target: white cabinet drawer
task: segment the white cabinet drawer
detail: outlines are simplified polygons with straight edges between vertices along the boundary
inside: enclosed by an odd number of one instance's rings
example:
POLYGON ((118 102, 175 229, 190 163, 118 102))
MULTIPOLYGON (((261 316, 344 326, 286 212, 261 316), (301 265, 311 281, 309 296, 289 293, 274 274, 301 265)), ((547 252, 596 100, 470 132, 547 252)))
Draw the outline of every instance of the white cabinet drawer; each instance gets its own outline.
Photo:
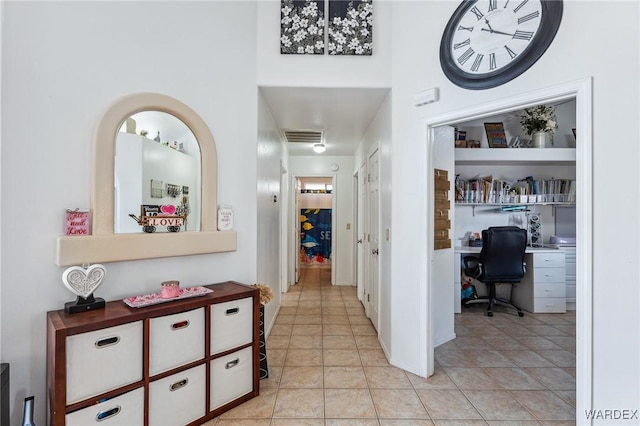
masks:
POLYGON ((213 410, 240 397, 249 393, 253 390, 253 377, 252 346, 225 356, 215 359, 211 361, 211 382, 210 387, 211 395, 210 410, 213 410))
POLYGON ((185 425, 205 415, 206 401, 206 370, 204 364, 150 383, 149 388, 149 425, 158 426, 176 426, 185 425))
POLYGON ((211 305, 211 353, 212 355, 253 341, 253 298, 246 298, 228 302, 211 305))
POLYGON ((547 252, 541 253, 534 253, 534 268, 543 267, 565 267, 565 253, 561 251, 554 253, 547 252))
POLYGON ((149 340, 149 372, 151 376, 191 362, 203 359, 205 354, 204 343, 205 339, 204 314, 204 307, 190 311, 150 319, 149 340))
POLYGON ((534 298, 534 312, 539 313, 561 313, 566 312, 566 297, 561 297, 559 298, 534 298))
POLYGON ((144 421, 144 388, 139 388, 124 394, 98 403, 77 411, 70 413, 65 416, 65 422, 67 426, 86 426, 90 425, 113 426, 126 426, 143 425, 144 421))
POLYGON ((67 405, 142 379, 143 355, 142 357, 143 344, 142 321, 130 323, 67 337, 66 342, 67 405))
POLYGON ((560 283, 565 283, 565 268, 549 268, 534 268, 534 278, 536 286, 540 283, 547 283, 551 282, 560 283))
POLYGON ((566 297, 566 287, 563 282, 559 283, 555 282, 539 282, 535 284, 534 293, 534 297, 552 297, 550 298, 559 297, 566 297))

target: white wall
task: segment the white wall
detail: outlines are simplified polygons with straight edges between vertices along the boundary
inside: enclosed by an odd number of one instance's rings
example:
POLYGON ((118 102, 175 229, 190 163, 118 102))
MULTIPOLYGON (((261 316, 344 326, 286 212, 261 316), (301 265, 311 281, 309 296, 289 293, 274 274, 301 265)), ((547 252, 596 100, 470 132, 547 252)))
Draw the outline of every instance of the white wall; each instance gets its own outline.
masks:
POLYGON ((37 424, 45 425, 46 311, 63 308, 64 303, 75 298, 60 281, 63 269, 54 265, 55 239, 63 233, 63 212, 66 207, 88 207, 90 195, 92 133, 101 114, 118 98, 136 92, 154 91, 175 97, 195 110, 207 123, 215 139, 219 161, 218 176, 218 203, 232 205, 238 239, 236 252, 106 264, 107 277, 95 295, 111 300, 158 290, 161 280, 178 279, 184 287, 233 280, 256 283, 257 230, 256 179, 257 92, 256 87, 256 4, 251 2, 216 2, 28 2, 3 2, 2 57, 2 276, 1 361, 11 363, 12 425, 20 421, 22 398, 35 394, 37 424), (31 210, 36 195, 38 212, 31 210))
POLYGON ((424 121, 430 117, 587 77, 593 77, 593 152, 594 200, 593 220, 594 259, 584 259, 593 266, 594 333, 593 338, 594 388, 593 408, 637 408, 640 400, 640 336, 636 330, 640 320, 637 304, 640 297, 639 286, 629 286, 629 273, 640 258, 637 219, 640 213, 638 185, 620 185, 621 179, 637 183, 639 179, 639 147, 621 123, 636 123, 639 115, 639 66, 638 31, 639 11, 637 2, 585 1, 566 1, 562 23, 556 38, 542 58, 528 71, 513 81, 491 90, 471 91, 456 87, 446 79, 439 65, 439 46, 444 26, 459 3, 446 1, 414 2, 393 2, 392 86, 393 90, 392 221, 393 241, 403 241, 401 248, 394 245, 391 277, 394 287, 391 322, 392 326, 393 356, 400 363, 419 369, 419 343, 407 325, 418 321, 421 301, 414 297, 426 283, 426 245, 423 236, 428 235, 425 224, 407 220, 406 212, 411 211, 412 217, 425 217, 424 202, 418 194, 426 194, 426 154, 424 121), (430 87, 440 88, 440 101, 420 108, 413 107, 413 94, 430 87), (584 30, 599 27, 602 22, 617 22, 605 32, 584 30), (612 229, 613 224, 632 238, 621 238, 612 229))
MULTIPOLYGON (((0 102, 0 200, 2 195, 2 186, 4 179, 3 180, 2 165, 3 140, 2 123, 3 111, 2 102, 0 102)), ((0 318, 2 318, 2 302, 3 300, 2 295, 3 291, 2 280, 3 273, 2 268, 2 245, 0 245, 0 318)), ((2 65, 3 51, 2 47, 3 43, 0 43, 0 99, 3 99, 3 78, 2 65)), ((3 34, 4 18, 4 2, 0 2, 0 35, 3 34)), ((5 362, 2 350, 2 329, 0 326, 0 362, 5 362)), ((0 207, 0 224, 2 223, 2 210, 0 207)), ((2 227, 0 226, 0 241, 2 241, 2 227)))
POLYGON ((286 201, 286 196, 281 196, 281 160, 285 170, 288 164, 286 147, 276 126, 263 96, 259 93, 258 104, 257 183, 257 282, 271 285, 275 297, 265 307, 265 330, 268 337, 281 302, 280 279, 281 227, 280 214, 282 203, 286 201), (278 195, 278 201, 273 203, 273 195, 278 195))
POLYGON ((332 266, 335 270, 335 285, 355 285, 355 278, 353 269, 354 255, 354 229, 352 225, 347 231, 347 224, 354 225, 353 196, 353 156, 333 156, 317 155, 315 156, 292 156, 289 160, 289 174, 293 177, 335 176, 335 181, 333 192, 335 199, 334 221, 335 225, 332 234, 334 241, 334 250, 332 254, 332 266), (332 163, 338 164, 339 172, 332 171, 330 167, 332 163))

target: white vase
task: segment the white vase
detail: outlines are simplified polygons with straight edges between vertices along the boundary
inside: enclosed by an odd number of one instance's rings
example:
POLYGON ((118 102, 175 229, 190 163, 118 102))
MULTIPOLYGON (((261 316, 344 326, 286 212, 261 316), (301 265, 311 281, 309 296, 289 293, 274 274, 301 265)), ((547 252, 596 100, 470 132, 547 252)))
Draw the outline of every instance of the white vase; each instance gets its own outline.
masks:
POLYGON ((546 132, 534 132, 532 135, 532 146, 535 148, 545 148, 546 134, 546 132))

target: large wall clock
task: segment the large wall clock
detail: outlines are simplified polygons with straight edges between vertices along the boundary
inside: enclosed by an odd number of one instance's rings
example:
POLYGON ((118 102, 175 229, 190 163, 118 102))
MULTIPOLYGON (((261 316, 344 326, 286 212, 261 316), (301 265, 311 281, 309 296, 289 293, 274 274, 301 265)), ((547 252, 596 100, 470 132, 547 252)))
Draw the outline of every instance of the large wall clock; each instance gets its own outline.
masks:
POLYGON ((440 62, 445 75, 455 84, 464 88, 476 90, 495 87, 514 79, 532 66, 545 52, 555 37, 562 18, 563 4, 562 0, 468 0, 461 3, 451 17, 444 30, 440 48, 440 62))

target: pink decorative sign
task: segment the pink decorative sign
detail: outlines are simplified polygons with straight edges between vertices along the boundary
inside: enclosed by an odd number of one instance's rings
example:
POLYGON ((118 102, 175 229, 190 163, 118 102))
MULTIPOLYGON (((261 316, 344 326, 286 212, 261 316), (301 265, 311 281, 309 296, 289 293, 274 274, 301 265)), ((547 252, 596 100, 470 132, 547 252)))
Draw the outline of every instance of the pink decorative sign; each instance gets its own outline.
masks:
POLYGON ((176 209, 175 205, 161 205, 161 210, 162 214, 167 215, 172 215, 175 213, 176 209))
POLYGON ((90 233, 89 217, 90 217, 88 209, 67 209, 65 215, 65 231, 66 235, 89 235, 90 233))

